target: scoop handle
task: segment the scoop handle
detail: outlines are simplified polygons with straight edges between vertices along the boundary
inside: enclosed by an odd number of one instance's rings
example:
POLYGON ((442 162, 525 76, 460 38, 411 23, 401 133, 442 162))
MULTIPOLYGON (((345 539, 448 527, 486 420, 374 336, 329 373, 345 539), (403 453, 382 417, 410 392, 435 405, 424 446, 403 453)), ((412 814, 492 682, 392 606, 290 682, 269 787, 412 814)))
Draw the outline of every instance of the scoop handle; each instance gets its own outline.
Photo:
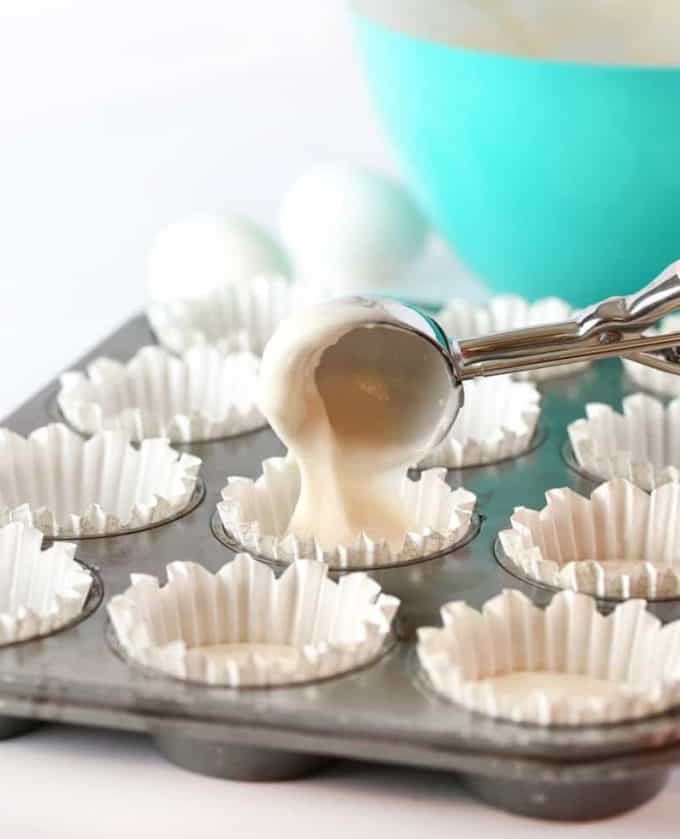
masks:
POLYGON ((671 264, 658 276, 640 291, 625 298, 627 306, 627 318, 630 323, 638 323, 643 326, 648 326, 680 307, 680 259, 671 264))
POLYGON ((452 351, 457 361, 460 378, 464 379, 479 376, 497 375, 611 356, 625 356, 634 360, 680 374, 680 364, 672 348, 680 344, 680 333, 661 335, 644 335, 643 331, 659 319, 680 307, 680 259, 670 265, 644 288, 632 295, 608 298, 576 312, 572 320, 514 330, 452 343, 452 351), (664 349, 668 352, 660 354, 653 352, 664 349))

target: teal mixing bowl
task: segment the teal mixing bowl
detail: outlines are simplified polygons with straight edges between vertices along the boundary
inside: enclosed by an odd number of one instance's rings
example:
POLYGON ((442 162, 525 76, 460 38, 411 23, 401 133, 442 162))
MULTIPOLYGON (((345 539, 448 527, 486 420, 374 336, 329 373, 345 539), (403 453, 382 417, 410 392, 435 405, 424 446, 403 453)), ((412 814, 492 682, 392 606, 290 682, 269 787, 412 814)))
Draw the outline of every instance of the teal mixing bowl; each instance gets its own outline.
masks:
POLYGON ((608 295, 632 292, 680 254, 680 69, 590 65, 523 58, 462 49, 421 35, 413 35, 413 3, 395 1, 354 4, 358 45, 378 110, 403 166, 404 176, 428 214, 464 262, 495 291, 513 291, 532 298, 556 293, 578 306, 608 295), (399 20, 399 5, 411 6, 411 23, 399 20))

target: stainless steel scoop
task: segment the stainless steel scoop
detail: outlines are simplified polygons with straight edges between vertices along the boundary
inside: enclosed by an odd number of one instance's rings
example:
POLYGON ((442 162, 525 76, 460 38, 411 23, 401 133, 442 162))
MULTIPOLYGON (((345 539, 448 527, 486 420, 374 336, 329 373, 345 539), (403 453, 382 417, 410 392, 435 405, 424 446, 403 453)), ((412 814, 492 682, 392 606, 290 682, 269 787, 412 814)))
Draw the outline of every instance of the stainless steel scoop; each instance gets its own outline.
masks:
POLYGON ((417 309, 394 301, 371 299, 365 303, 376 308, 375 324, 405 330, 437 347, 449 371, 454 393, 447 406, 440 439, 448 432, 463 404, 463 383, 466 379, 510 373, 611 356, 621 356, 658 369, 676 374, 680 373, 680 333, 644 335, 644 330, 654 325, 660 318, 680 308, 680 259, 669 266, 642 290, 633 295, 612 297, 576 312, 572 320, 523 328, 476 338, 458 340, 448 337, 433 318, 417 309))

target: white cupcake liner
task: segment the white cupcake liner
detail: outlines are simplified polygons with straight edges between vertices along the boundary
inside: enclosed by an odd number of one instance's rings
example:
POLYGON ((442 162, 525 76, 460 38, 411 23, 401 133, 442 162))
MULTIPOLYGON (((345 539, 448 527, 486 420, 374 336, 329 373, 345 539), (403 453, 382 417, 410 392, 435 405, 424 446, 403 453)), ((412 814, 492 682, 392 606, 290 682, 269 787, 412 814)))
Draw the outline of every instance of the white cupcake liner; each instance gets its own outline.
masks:
POLYGON ((20 522, 14 522, 0 528, 0 646, 48 634, 66 625, 82 612, 92 583, 92 576, 74 560, 76 545, 64 542, 56 543, 45 551, 41 550, 43 535, 39 530, 20 522))
POLYGON ((592 597, 568 591, 558 593, 546 609, 539 608, 519 591, 507 590, 485 603, 481 613, 462 601, 446 604, 441 611, 444 628, 421 628, 418 632, 418 657, 435 691, 467 708, 491 716, 540 725, 576 725, 619 722, 655 714, 680 703, 680 620, 665 626, 647 611, 644 600, 632 600, 618 606, 608 617, 601 616, 592 597), (571 675, 612 682, 611 695, 599 696, 586 683, 576 688, 569 697, 551 689, 551 678, 566 679, 571 675), (503 678, 496 684, 486 680, 515 674, 519 684, 514 696, 503 689, 503 678))
POLYGON ((540 413, 540 393, 532 383, 514 381, 509 375, 473 380, 465 384, 465 404, 447 437, 418 464, 420 468, 440 466, 450 468, 457 468, 474 465, 486 464, 520 455, 531 447, 540 413))
POLYGON ((400 600, 382 593, 379 585, 364 574, 347 575, 337 583, 328 578, 328 567, 314 561, 299 561, 277 580, 272 570, 245 554, 240 554, 214 574, 194 562, 174 562, 167 567, 168 584, 160 588, 157 578, 145 575, 132 575, 132 586, 109 602, 108 612, 121 647, 134 662, 179 678, 234 687, 265 686, 311 681, 337 675, 367 664, 383 653, 400 600))
POLYGON ((37 429, 27 439, 6 429, 0 429, 0 525, 13 521, 21 521, 39 528, 45 535, 57 538, 109 535, 132 529, 138 529, 172 518, 187 507, 195 490, 201 459, 174 451, 164 439, 145 440, 137 450, 122 432, 101 432, 86 441, 62 424, 53 424, 37 429))
MULTIPOLYGON (((436 315, 436 319, 451 339, 467 339, 524 327, 565 321, 572 317, 574 310, 564 301, 555 297, 549 297, 530 303, 520 296, 512 295, 500 295, 491 298, 486 305, 475 304, 465 300, 453 299, 436 315)), ((578 372, 589 366, 584 362, 577 362, 512 374, 516 379, 540 382, 578 372)))
POLYGON ((300 494, 300 472, 293 458, 268 458, 263 463, 263 474, 256 480, 240 477, 230 477, 218 505, 218 513, 226 533, 242 548, 274 562, 290 563, 303 559, 313 559, 327 564, 334 569, 372 568, 409 562, 442 552, 463 539, 469 533, 476 496, 462 488, 453 490, 445 483, 445 469, 434 469, 423 472, 417 482, 405 477, 401 489, 410 509, 417 510, 417 531, 406 534, 403 546, 399 551, 392 550, 386 541, 376 541, 361 533, 353 544, 339 545, 332 551, 325 551, 315 538, 302 539, 286 532, 300 494))
POLYGON ((551 586, 579 591, 599 597, 622 599, 641 596, 651 600, 680 597, 680 484, 668 483, 648 494, 624 479, 618 478, 600 485, 588 499, 567 488, 546 491, 547 506, 539 512, 518 506, 511 517, 511 529, 501 531, 499 536, 503 550, 509 561, 531 580, 551 586))
POLYGON ((160 343, 172 352, 183 353, 195 346, 209 344, 227 352, 248 350, 259 355, 280 322, 289 312, 292 304, 291 285, 285 278, 262 276, 246 284, 226 284, 219 290, 204 298, 192 300, 180 300, 163 303, 152 303, 147 310, 149 321, 160 343))
MULTIPOLYGON (((680 375, 659 370, 622 357, 623 366, 626 373, 637 386, 660 395, 676 397, 680 395, 680 375)), ((646 335, 680 332, 680 315, 670 315, 662 320, 659 329, 652 329, 644 331, 646 335)))
POLYGON ((80 431, 89 434, 112 429, 123 431, 135 442, 149 437, 166 437, 173 442, 191 442, 204 441, 241 433, 265 426, 266 422, 257 405, 257 386, 260 361, 249 351, 225 355, 215 347, 196 347, 178 359, 157 346, 143 347, 126 365, 102 356, 88 366, 87 373, 71 372, 62 375, 58 404, 67 421, 80 431))
POLYGON ((638 393, 622 399, 623 414, 618 413, 609 405, 598 403, 586 404, 586 416, 571 423, 568 427, 569 438, 576 462, 588 475, 607 480, 617 477, 625 478, 645 490, 649 491, 666 483, 680 481, 680 397, 664 407, 663 403, 648 395, 638 393))

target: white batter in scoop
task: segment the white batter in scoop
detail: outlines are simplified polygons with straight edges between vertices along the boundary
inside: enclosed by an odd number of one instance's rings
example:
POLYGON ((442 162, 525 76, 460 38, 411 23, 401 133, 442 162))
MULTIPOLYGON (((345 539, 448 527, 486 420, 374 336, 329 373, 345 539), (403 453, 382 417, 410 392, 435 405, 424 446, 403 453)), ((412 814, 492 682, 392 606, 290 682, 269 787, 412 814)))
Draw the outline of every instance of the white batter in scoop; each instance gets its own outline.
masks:
POLYGON ((385 539, 393 550, 400 550, 408 531, 414 529, 416 511, 406 508, 399 491, 409 465, 419 460, 441 436, 441 424, 453 389, 448 371, 438 350, 426 341, 394 327, 372 324, 380 315, 380 305, 363 299, 330 302, 294 313, 283 322, 266 347, 260 372, 260 407, 273 428, 297 460, 301 476, 301 494, 287 531, 299 537, 316 537, 325 551, 353 542, 361 532, 376 540, 385 539))

